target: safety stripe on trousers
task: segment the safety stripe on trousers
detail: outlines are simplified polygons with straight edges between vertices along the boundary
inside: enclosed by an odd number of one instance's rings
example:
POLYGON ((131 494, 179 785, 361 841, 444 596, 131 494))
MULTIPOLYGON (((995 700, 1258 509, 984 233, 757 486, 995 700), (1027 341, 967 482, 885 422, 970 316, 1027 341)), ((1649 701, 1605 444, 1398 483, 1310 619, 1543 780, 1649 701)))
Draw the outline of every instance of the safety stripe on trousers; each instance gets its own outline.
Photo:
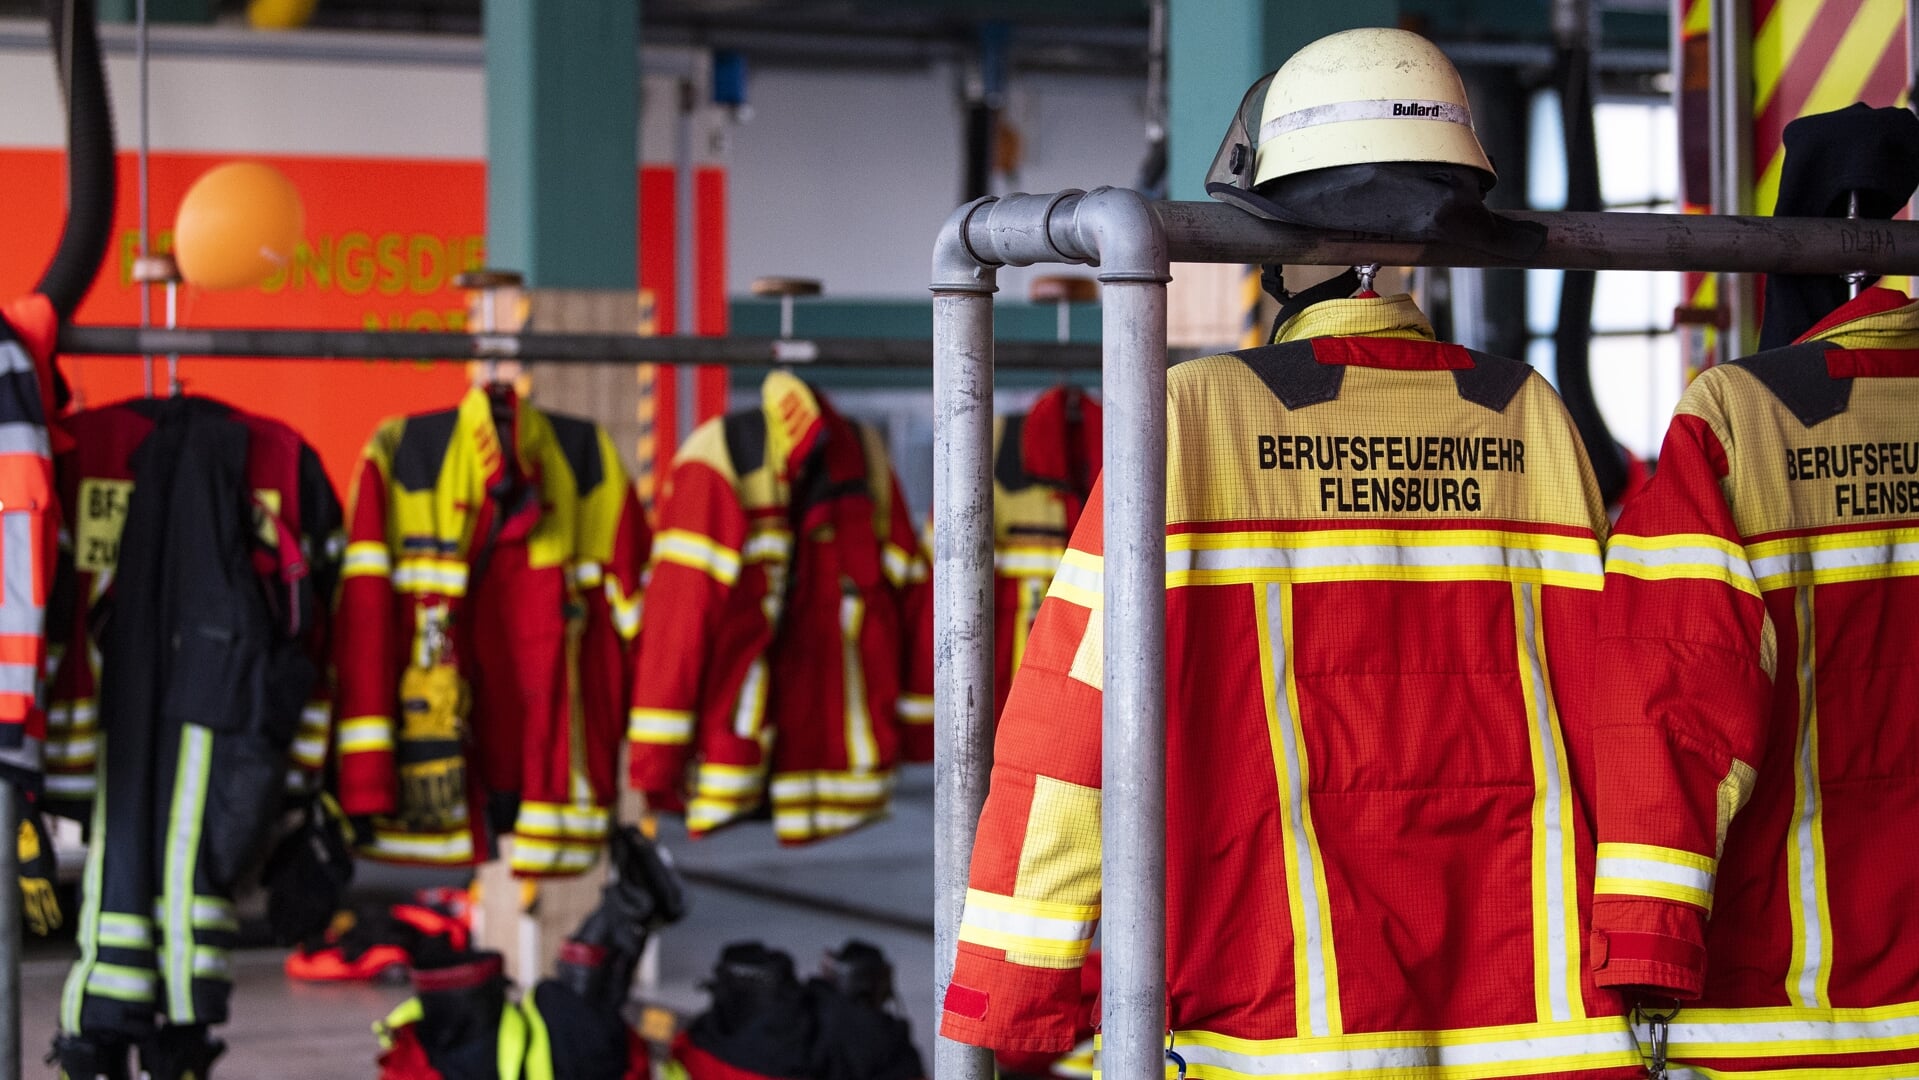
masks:
MULTIPOLYGON (((165 917, 161 930, 166 941, 174 943, 193 941, 195 898, 194 887, 211 767, 214 734, 203 726, 190 722, 181 724, 178 762, 176 767, 163 866, 165 917)), ((191 1024, 198 1018, 191 989, 195 970, 195 950, 175 947, 166 952, 167 1013, 171 1024, 191 1024)))
MULTIPOLYGON (((1871 1008, 1818 1008, 1772 1007, 1741 1009, 1684 1009, 1669 1029, 1670 1051, 1678 1055, 1702 1059, 1783 1058, 1799 1056, 1842 1055, 1896 1052, 1919 1049, 1919 1001, 1871 1008)), ((1903 1067, 1919 1073, 1919 1065, 1908 1064, 1903 1067)), ((1649 1037, 1649 1032, 1642 1028, 1641 1038, 1649 1037)), ((1853 1076, 1851 1066, 1844 1073, 1853 1076)))
POLYGON ((1254 595, 1262 684, 1279 795, 1287 896, 1293 936, 1298 1031, 1314 1036, 1338 1035, 1343 1031, 1338 975, 1323 860, 1320 856, 1308 800, 1310 773, 1305 751, 1294 666, 1292 586, 1273 583, 1255 588, 1254 595))
MULTIPOLYGON (((99 965, 98 957, 104 876, 104 861, 107 842, 106 785, 98 783, 94 792, 86 859, 83 873, 77 935, 81 955, 71 969, 62 992, 60 1015, 62 1030, 81 1031, 81 1016, 84 999, 93 972, 99 965)), ((97 769, 104 770, 104 754, 97 769)))
POLYGON ((1536 1005, 1540 1021, 1562 1022, 1585 1018, 1580 979, 1576 855, 1573 834, 1573 808, 1565 746, 1545 652, 1537 585, 1514 584, 1513 594, 1519 668, 1530 736, 1528 741, 1535 781, 1532 820, 1532 877, 1536 1005))
POLYGON ((1485 1077, 1558 1075, 1643 1064, 1638 1046, 1622 1017, 1441 1031, 1368 1033, 1344 1036, 1256 1041, 1236 1039, 1207 1032, 1182 1031, 1171 1033, 1171 1044, 1188 1064, 1188 1075, 1197 1080, 1278 1077, 1319 1079, 1389 1077, 1393 1080, 1477 1080, 1485 1077))
POLYGON ((1814 597, 1812 585, 1799 587, 1794 603, 1798 638, 1797 676, 1800 720, 1793 767, 1794 787, 1793 811, 1787 841, 1787 874, 1792 946, 1786 989, 1789 1001, 1800 1007, 1822 1007, 1829 1004, 1830 962, 1833 938, 1827 890, 1819 768, 1814 597))

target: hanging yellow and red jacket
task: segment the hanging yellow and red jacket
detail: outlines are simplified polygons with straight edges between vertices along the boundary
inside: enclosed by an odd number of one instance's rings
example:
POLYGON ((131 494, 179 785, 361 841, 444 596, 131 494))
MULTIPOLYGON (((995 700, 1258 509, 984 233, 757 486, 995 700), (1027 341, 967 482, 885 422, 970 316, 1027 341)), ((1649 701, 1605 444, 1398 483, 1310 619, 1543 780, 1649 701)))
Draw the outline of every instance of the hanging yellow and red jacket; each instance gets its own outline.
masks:
MULTIPOLYGON (((1644 1072, 1616 995, 1594 987, 1582 954, 1592 867, 1590 694, 1605 515, 1574 427, 1552 389, 1525 365, 1434 342, 1427 319, 1404 297, 1338 299, 1309 307, 1280 329, 1276 345, 1182 363, 1168 372, 1166 856, 1168 1031, 1194 1075, 1214 1077, 1636 1077, 1644 1072)), ((1103 558, 1101 488, 1097 486, 1044 604, 1000 724, 942 1033, 1003 1051, 1064 1052, 1074 1047, 1083 963, 1099 916, 1103 558)))
POLYGON ((994 511, 996 712, 1003 708, 1012 679, 1024 655, 1033 623, 1100 468, 1102 412, 1098 403, 1077 386, 1060 386, 1040 394, 1026 414, 1003 417, 996 422, 994 462, 994 511))
POLYGON ((68 443, 55 419, 53 349, 59 321, 51 303, 43 296, 31 295, 0 306, 0 574, 5 580, 0 593, 0 767, 19 774, 18 780, 30 785, 39 779, 47 720, 37 701, 48 653, 46 614, 52 593, 61 518, 54 488, 53 453, 68 443))
MULTIPOLYGON (((44 791, 49 809, 64 816, 89 821, 97 787, 99 699, 104 667, 99 640, 101 610, 113 587, 123 530, 134 489, 135 455, 152 434, 162 408, 175 399, 138 398, 75 413, 63 421, 74 445, 56 459, 60 502, 69 509, 70 535, 60 555, 70 575, 62 585, 73 611, 63 621, 49 693, 44 791)), ((336 582, 342 541, 340 504, 316 451, 286 424, 207 399, 187 398, 185 404, 217 414, 230 414, 248 430, 247 481, 262 512, 283 522, 296 536, 322 602, 336 582)), ((325 679, 314 679, 294 730, 290 751, 289 791, 313 790, 318 786, 326 760, 330 713, 325 679)), ((296 633, 317 672, 324 670, 330 624, 321 611, 296 633)), ((263 523, 262 544, 271 547, 274 533, 263 523)))
POLYGON ((1919 516, 1919 302, 1877 287, 1841 307, 1794 345, 1706 371, 1682 396, 1649 486, 1627 506, 1608 550, 1603 652, 1616 676, 1601 717, 1598 879, 1593 913, 1599 982, 1686 1002, 1670 1030, 1672 1058, 1706 1074, 1852 1076, 1913 1075, 1919 1064, 1919 863, 1905 847, 1919 826, 1919 516))
POLYGON ((337 749, 340 803, 348 815, 375 817, 363 854, 394 861, 464 866, 487 858, 487 833, 512 833, 511 867, 524 876, 580 873, 594 864, 607 832, 630 669, 630 644, 637 632, 646 526, 610 438, 588 421, 548 414, 515 399, 509 389, 473 389, 454 410, 386 421, 373 436, 354 484, 339 610, 337 749), (420 798, 436 780, 458 790, 444 806, 426 807, 420 798))
POLYGON ((908 638, 930 596, 926 561, 878 434, 845 420, 803 380, 775 371, 763 384, 763 408, 711 420, 696 430, 677 456, 659 512, 630 724, 632 782, 656 807, 683 808, 695 836, 744 818, 771 799, 775 833, 782 843, 803 843, 847 832, 884 815, 903 745, 897 702, 908 688, 930 699, 930 684, 903 688, 903 683, 930 679, 930 656, 917 662, 908 638))

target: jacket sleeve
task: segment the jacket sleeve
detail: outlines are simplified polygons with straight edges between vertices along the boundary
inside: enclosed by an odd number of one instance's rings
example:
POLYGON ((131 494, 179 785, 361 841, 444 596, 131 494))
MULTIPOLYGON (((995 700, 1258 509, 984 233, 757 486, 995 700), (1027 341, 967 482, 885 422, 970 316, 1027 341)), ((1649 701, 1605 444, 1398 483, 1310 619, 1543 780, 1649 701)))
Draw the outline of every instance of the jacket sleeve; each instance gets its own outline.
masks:
POLYGON ((1628 506, 1608 546, 1600 648, 1612 673, 1596 707, 1597 839, 1591 959, 1598 985, 1682 1000, 1698 997, 1704 980, 1704 938, 1725 831, 1750 794, 1761 755, 1775 665, 1773 628, 1721 486, 1728 469, 1725 447, 1710 425, 1683 405, 1668 433, 1653 480, 1628 506))
POLYGON ((902 649, 901 691, 895 707, 900 728, 902 760, 909 762, 931 762, 933 754, 932 592, 929 557, 914 526, 897 479, 889 470, 890 497, 890 521, 883 547, 885 573, 899 603, 902 649))
POLYGON ((58 325, 50 304, 37 294, 4 306, 5 323, 0 325, 0 425, 13 434, 0 450, 0 573, 5 579, 0 594, 0 750, 19 751, 5 756, 15 768, 38 774, 37 749, 25 740, 44 737, 44 719, 38 715, 37 703, 46 657, 45 616, 56 568, 60 515, 54 484, 50 414, 53 334, 58 325))
POLYGON ((954 976, 944 999, 941 1033, 948 1038, 1005 1051, 1064 1052, 1073 1049, 1081 1023, 1081 971, 1100 912, 1100 804, 1103 544, 1098 484, 1044 603, 999 724, 989 793, 976 835, 954 976))
POLYGON ((338 761, 338 797, 344 812, 352 816, 390 814, 397 810, 397 779, 395 759, 395 706, 398 691, 397 648, 386 503, 387 481, 383 457, 371 446, 356 475, 349 498, 347 543, 342 564, 334 652, 337 675, 334 740, 338 761))
POLYGON ((707 661, 732 592, 740 583, 747 520, 732 481, 707 461, 683 455, 668 477, 653 541, 646 590, 646 616, 641 620, 640 645, 628 725, 630 783, 657 808, 678 808, 706 676, 707 661))
POLYGON ((299 463, 300 539, 308 567, 312 610, 303 631, 303 642, 320 675, 303 709, 291 752, 292 770, 289 781, 300 790, 314 790, 323 775, 331 733, 331 637, 333 626, 331 607, 339 585, 345 542, 344 524, 339 499, 316 451, 302 442, 299 463))

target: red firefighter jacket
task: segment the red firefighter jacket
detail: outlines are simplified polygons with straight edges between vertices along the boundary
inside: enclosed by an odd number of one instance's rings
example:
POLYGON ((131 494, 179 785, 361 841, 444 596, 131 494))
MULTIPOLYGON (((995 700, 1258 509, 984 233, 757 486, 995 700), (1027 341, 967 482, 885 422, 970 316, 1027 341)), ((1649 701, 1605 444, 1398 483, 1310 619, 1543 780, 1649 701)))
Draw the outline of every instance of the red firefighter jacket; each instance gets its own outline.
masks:
POLYGON ((339 607, 337 752, 340 803, 349 815, 376 815, 364 854, 392 861, 464 866, 487 858, 486 829, 512 833, 511 867, 523 876, 574 874, 592 867, 605 839, 640 600, 639 582, 647 529, 612 442, 595 424, 521 404, 507 388, 472 389, 454 410, 385 421, 369 443, 350 497, 349 536, 339 607), (468 811, 426 816, 398 782, 413 751, 442 737, 459 740, 468 811), (458 682, 458 720, 419 718, 411 685, 439 685, 449 697, 458 682))
POLYGON ((1077 387, 1063 386, 1044 391, 1026 414, 1005 417, 996 422, 994 469, 996 712, 1003 707, 1014 675, 1026 651, 1033 622, 1089 494, 1101 460, 1101 410, 1099 404, 1077 387))
POLYGON ((930 597, 926 562, 878 434, 848 422, 799 378, 777 371, 764 381, 762 409, 710 420, 694 432, 676 459, 660 509, 629 729, 632 783, 656 806, 685 809, 689 831, 697 836, 746 817, 771 798, 775 834, 783 844, 803 843, 847 832, 884 815, 903 738, 897 712, 903 681, 930 698, 930 657, 916 662, 907 638, 930 597))
POLYGON ((48 654, 46 614, 52 590, 61 517, 55 496, 53 466, 54 440, 63 436, 54 420, 53 346, 58 326, 57 314, 45 297, 33 295, 0 306, 0 574, 5 584, 0 590, 0 766, 25 774, 20 778, 30 783, 39 775, 46 721, 37 699, 48 654))
MULTIPOLYGON (((1168 372, 1167 611, 1167 1017, 1172 1039, 1195 1074, 1216 1077, 1634 1077, 1643 1069, 1616 995, 1594 987, 1582 955, 1591 873, 1591 731, 1587 711, 1605 515, 1574 427, 1553 391, 1524 365, 1440 343, 1407 296, 1338 299, 1309 307, 1280 329, 1276 345, 1186 362, 1168 372)), ((998 730, 990 792, 978 830, 943 1034, 1002 1051, 1065 1052, 1074 1046, 1083 961, 1099 915, 1103 558, 1101 488, 1097 485, 1044 604, 998 730)))
MULTIPOLYGON (((113 590, 124 527, 134 487, 134 456, 155 428, 159 411, 171 402, 166 399, 134 399, 74 414, 64 421, 74 445, 57 459, 59 495, 71 525, 61 560, 68 571, 74 611, 59 642, 48 704, 45 793, 50 810, 85 821, 89 819, 96 787, 99 703, 104 664, 97 636, 101 614, 113 590)), ((316 452, 293 430, 278 420, 246 413, 209 399, 187 398, 191 407, 229 413, 247 428, 247 481, 252 490, 262 552, 281 547, 280 526, 291 533, 317 596, 324 598, 337 580, 342 545, 340 504, 316 452)), ((330 717, 325 679, 317 679, 292 731, 290 790, 316 788, 326 759, 330 717)), ((302 643, 315 672, 324 670, 329 622, 323 610, 303 614, 287 632, 302 643)), ((279 573, 256 553, 263 579, 279 573)))
POLYGON ((1905 848, 1919 822, 1919 536, 1919 302, 1875 287, 1836 311, 1797 344, 1707 371, 1683 395, 1649 486, 1626 507, 1608 552, 1603 650, 1616 679, 1601 716, 1599 862, 1594 911, 1598 981, 1687 1001, 1670 1031, 1673 1059, 1720 1073, 1835 1075, 1841 1065, 1875 1066, 1860 1076, 1912 1075, 1919 1063, 1919 861, 1905 848))

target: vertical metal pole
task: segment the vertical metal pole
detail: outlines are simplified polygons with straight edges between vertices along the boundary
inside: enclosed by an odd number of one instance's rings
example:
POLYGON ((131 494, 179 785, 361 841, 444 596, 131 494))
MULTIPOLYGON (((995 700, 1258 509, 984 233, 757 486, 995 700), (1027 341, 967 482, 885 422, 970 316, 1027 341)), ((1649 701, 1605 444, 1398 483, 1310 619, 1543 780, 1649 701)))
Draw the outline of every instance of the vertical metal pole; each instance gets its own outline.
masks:
POLYGON ((1102 1070, 1107 1080, 1157 1080, 1164 1075, 1165 997, 1165 718, 1166 288, 1162 282, 1108 281, 1102 293, 1104 449, 1104 704, 1102 789, 1103 901, 1102 1070))
MULTIPOLYGON (((144 258, 151 253, 149 178, 149 69, 147 0, 136 0, 136 17, 135 44, 138 92, 137 200, 139 221, 138 258, 144 258)), ((142 328, 151 325, 151 285, 143 283, 139 287, 139 317, 142 328)), ((152 398, 154 390, 153 372, 154 356, 143 355, 144 395, 152 398)))
MULTIPOLYGON (((985 799, 991 767, 993 709, 992 508, 991 453, 993 414, 993 270, 981 269, 967 282, 940 279, 934 283, 934 421, 935 793, 935 1015, 939 1015, 953 972, 976 827, 985 799)), ((935 1046, 933 1076, 939 1080, 991 1080, 995 1069, 989 1051, 938 1037, 935 1046)))
POLYGON ((20 820, 15 785, 10 779, 0 778, 0 947, 5 953, 5 962, 0 964, 0 1080, 19 1080, 21 1073, 21 991, 19 956, 22 940, 22 912, 17 845, 20 820))
MULTIPOLYGON (((697 106, 698 96, 693 78, 689 76, 679 82, 679 113, 676 127, 675 212, 675 331, 677 336, 694 336, 697 332, 695 221, 694 142, 694 111, 697 106)), ((690 436, 697 421, 697 367, 689 364, 676 365, 675 392, 677 439, 682 443, 690 436)))
MULTIPOLYGON (((1712 212, 1722 215, 1746 215, 1752 213, 1753 165, 1752 111, 1751 0, 1711 0, 1712 166, 1712 212)), ((1755 280, 1751 274, 1720 274, 1720 304, 1727 314, 1727 328, 1721 332, 1720 362, 1727 362, 1749 354, 1756 343, 1756 316, 1755 280)))

